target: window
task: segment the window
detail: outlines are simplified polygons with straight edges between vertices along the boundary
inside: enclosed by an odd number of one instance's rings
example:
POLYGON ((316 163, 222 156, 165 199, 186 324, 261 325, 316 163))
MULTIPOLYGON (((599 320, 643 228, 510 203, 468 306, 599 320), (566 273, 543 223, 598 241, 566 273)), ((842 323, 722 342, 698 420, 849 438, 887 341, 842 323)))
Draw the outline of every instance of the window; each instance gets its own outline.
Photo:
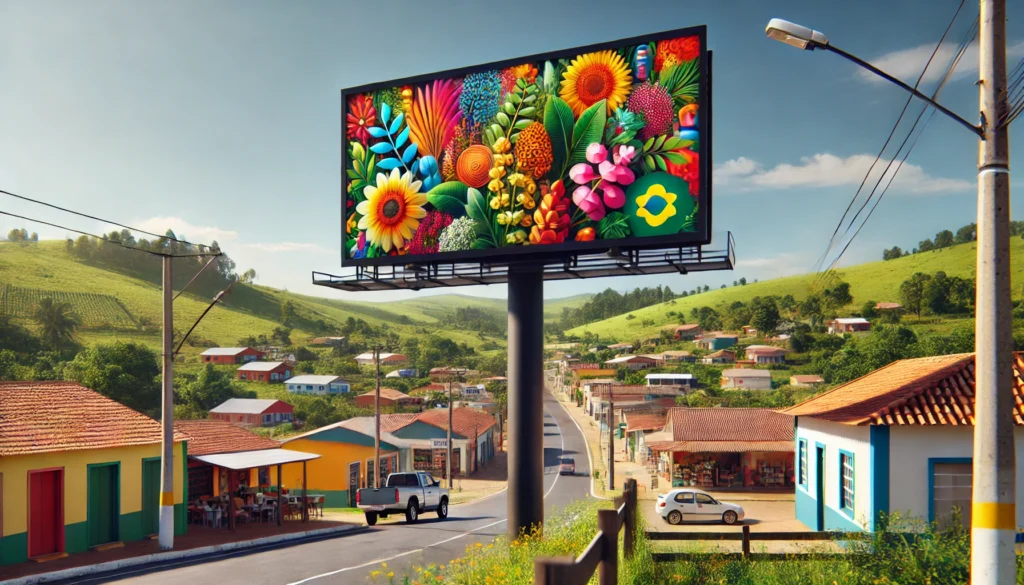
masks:
POLYGON ((706 494, 696 494, 696 502, 699 504, 717 504, 717 502, 710 496, 706 494))
POLYGON ((808 473, 807 466, 808 456, 807 441, 802 438, 799 442, 799 461, 798 459, 799 485, 806 487, 808 484, 808 473))
POLYGON ((272 418, 270 414, 267 414, 263 415, 263 420, 264 424, 268 424, 272 422, 272 418))
POLYGON ((840 450, 841 483, 840 506, 843 511, 852 513, 854 509, 854 496, 855 492, 854 481, 854 458, 852 454, 840 450))
POLYGON ((675 501, 680 503, 689 504, 694 504, 694 494, 691 492, 680 492, 675 497, 675 501))

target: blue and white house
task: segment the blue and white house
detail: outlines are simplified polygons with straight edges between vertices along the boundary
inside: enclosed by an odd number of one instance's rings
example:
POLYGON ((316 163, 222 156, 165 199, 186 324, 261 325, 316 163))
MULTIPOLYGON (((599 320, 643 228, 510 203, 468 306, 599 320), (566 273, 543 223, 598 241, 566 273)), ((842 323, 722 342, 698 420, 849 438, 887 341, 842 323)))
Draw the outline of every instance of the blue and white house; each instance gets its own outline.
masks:
POLYGON ((286 383, 287 389, 289 393, 300 394, 315 394, 320 395, 349 393, 350 389, 350 384, 341 377, 329 375, 300 375, 289 379, 286 383))
MULTIPOLYGON (((901 360, 783 411, 795 417, 796 481, 796 518, 813 530, 874 531, 881 513, 896 513, 942 523, 952 520, 954 509, 962 511, 961 521, 969 528, 972 499, 972 466, 974 411, 974 353, 901 360)), ((1024 358, 1016 353, 1014 360, 1015 428, 1017 499, 1024 497, 1024 410, 1021 405, 1024 358)), ((1024 507, 1016 507, 1016 527, 1024 527, 1024 507)))

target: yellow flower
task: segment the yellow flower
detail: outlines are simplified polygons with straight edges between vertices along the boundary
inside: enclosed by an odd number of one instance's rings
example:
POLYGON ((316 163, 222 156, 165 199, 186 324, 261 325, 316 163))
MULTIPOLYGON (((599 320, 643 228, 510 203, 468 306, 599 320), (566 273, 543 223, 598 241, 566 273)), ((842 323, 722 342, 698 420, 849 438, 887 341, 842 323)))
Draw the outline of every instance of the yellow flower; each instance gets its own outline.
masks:
POLYGON ((650 227, 657 227, 661 225, 676 214, 676 210, 673 204, 677 198, 676 194, 667 192, 664 186, 660 184, 652 184, 648 189, 646 193, 638 197, 636 201, 638 207, 637 216, 643 218, 650 227), (655 203, 661 210, 653 213, 645 207, 650 202, 655 203))
POLYGON ((358 226, 358 221, 355 214, 349 217, 346 227, 346 233, 350 233, 358 226))
POLYGON ((494 166, 488 173, 491 179, 499 179, 505 176, 506 172, 504 166, 494 166))
POLYGON ((525 175, 518 173, 514 173, 509 175, 507 179, 509 184, 517 187, 521 187, 525 186, 525 175))
POLYGON ((535 194, 537 190, 537 186, 535 182, 531 180, 527 183, 527 193, 531 195, 535 194))
POLYGON ((632 80, 629 68, 624 59, 613 51, 607 50, 582 55, 573 60, 565 72, 559 92, 560 97, 570 106, 577 117, 590 106, 606 99, 607 112, 612 113, 624 103, 632 85, 632 80))
POLYGON ((524 210, 516 210, 512 215, 512 224, 518 224, 522 220, 525 214, 524 210))
POLYGON ((498 225, 509 225, 515 223, 513 213, 509 211, 505 211, 498 214, 496 218, 498 225))
POLYGON ((532 209, 537 205, 534 199, 528 192, 519 194, 516 198, 517 202, 527 209, 532 209))
POLYGON ((444 570, 445 569, 445 565, 441 564, 439 568, 440 570, 444 570))
POLYGON ((387 564, 386 562, 382 562, 381 566, 383 567, 381 568, 387 568, 387 564))
POLYGON ((370 572, 371 577, 375 578, 381 574, 381 571, 377 570, 375 570, 370 572))
POLYGON ((500 193, 491 198, 489 203, 491 208, 496 210, 510 205, 510 197, 508 193, 504 192, 505 193, 500 193))
POLYGON ((394 573, 392 570, 390 573, 389 571, 386 575, 387 578, 390 579, 394 577, 394 573))
POLYGON ((401 250, 419 226, 420 220, 426 216, 426 211, 423 206, 427 203, 426 194, 419 192, 422 183, 414 179, 412 173, 408 172, 400 175, 398 169, 393 169, 390 174, 378 173, 376 179, 376 185, 367 185, 364 190, 366 200, 358 204, 356 210, 362 216, 357 225, 358 229, 364 230, 370 243, 381 247, 385 253, 392 249, 401 250))
MULTIPOLYGON (((527 237, 526 232, 521 230, 517 230, 517 231, 510 233, 506 236, 506 242, 513 244, 520 244, 526 241, 527 237)), ((471 565, 475 562, 471 561, 470 563, 471 565)))
POLYGON ((500 154, 508 153, 512 147, 511 142, 506 138, 502 136, 497 139, 492 145, 492 149, 495 153, 500 154))
POLYGON ((503 186, 502 180, 497 179, 493 179, 488 184, 488 190, 492 192, 497 192, 501 190, 503 186))

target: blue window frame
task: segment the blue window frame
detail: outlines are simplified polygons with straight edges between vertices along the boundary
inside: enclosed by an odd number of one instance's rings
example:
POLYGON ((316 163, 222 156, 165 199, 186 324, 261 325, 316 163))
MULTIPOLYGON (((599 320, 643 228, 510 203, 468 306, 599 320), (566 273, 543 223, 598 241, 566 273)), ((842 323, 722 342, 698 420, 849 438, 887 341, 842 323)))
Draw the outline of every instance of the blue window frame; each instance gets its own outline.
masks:
POLYGON ((839 464, 840 468, 840 491, 839 498, 840 508, 842 511, 852 515, 854 511, 855 495, 855 478, 854 455, 846 451, 840 450, 839 464))
POLYGON ((800 439, 798 443, 798 477, 800 485, 806 488, 808 484, 808 469, 807 465, 808 461, 808 445, 806 439, 800 439))

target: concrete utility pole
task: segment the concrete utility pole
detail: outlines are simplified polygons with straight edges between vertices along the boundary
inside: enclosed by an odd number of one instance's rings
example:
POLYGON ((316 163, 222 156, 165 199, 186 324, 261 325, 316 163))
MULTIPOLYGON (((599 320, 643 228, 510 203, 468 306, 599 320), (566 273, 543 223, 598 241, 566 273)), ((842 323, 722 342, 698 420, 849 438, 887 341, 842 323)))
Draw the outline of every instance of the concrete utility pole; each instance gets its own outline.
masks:
POLYGON ((162 410, 161 459, 161 488, 158 539, 159 549, 168 550, 173 547, 174 535, 174 460, 173 456, 174 444, 173 419, 173 313, 172 306, 173 300, 172 257, 165 254, 162 258, 162 410))
POLYGON ((613 428, 614 414, 613 389, 613 385, 608 384, 608 399, 609 407, 606 419, 609 433, 608 454, 608 476, 607 480, 608 490, 610 491, 615 489, 614 474, 614 464, 615 460, 614 445, 614 432, 613 428))
POLYGON ((1015 583, 1015 451, 1014 447, 1012 341, 1009 227, 1010 218, 1008 129, 1001 126, 1008 111, 1006 63, 1006 0, 981 0, 979 28, 979 101, 984 135, 979 143, 978 182, 975 393, 976 397, 974 436, 971 556, 971 581, 978 584, 1009 585, 1015 583))
POLYGON ((452 380, 453 379, 449 378, 448 385, 448 410, 447 441, 446 445, 447 449, 446 458, 446 470, 449 490, 453 489, 452 466, 453 449, 452 442, 453 403, 452 380))
POLYGON ((379 464, 380 456, 380 345, 374 347, 375 377, 375 397, 374 401, 375 413, 375 444, 374 471, 374 488, 380 488, 381 482, 379 477, 380 473, 380 468, 379 464))

